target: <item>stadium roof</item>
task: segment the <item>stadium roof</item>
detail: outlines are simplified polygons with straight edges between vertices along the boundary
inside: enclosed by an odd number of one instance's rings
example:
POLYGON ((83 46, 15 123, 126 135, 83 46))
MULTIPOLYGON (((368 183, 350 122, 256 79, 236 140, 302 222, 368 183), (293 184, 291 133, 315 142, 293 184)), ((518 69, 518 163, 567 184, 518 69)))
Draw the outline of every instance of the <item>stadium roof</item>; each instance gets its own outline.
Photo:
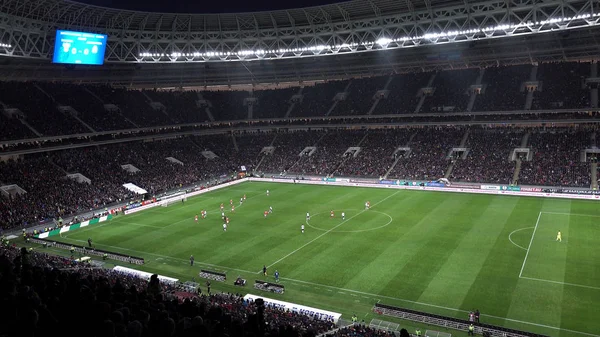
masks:
POLYGON ((420 10, 429 10, 451 6, 464 6, 482 1, 468 0, 461 1, 453 0, 357 0, 312 7, 261 12, 221 14, 199 14, 159 13, 116 9, 91 5, 69 0, 5 0, 0 3, 0 12, 20 17, 54 23, 58 26, 63 25, 72 25, 74 21, 79 20, 87 22, 89 27, 98 29, 113 28, 117 25, 124 29, 195 31, 217 31, 238 30, 248 23, 252 23, 252 29, 267 29, 292 27, 317 24, 324 24, 371 18, 375 18, 420 10))

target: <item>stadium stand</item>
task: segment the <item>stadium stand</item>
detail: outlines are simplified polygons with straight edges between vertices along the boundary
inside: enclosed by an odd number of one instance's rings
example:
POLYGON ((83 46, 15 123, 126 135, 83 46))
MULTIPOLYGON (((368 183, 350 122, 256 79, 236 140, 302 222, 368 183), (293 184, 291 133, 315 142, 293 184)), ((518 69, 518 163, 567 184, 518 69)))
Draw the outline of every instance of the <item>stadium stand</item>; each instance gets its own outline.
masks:
POLYGON ((590 177, 590 163, 581 163, 581 150, 590 146, 590 132, 582 130, 541 130, 532 134, 530 143, 534 153, 531 161, 523 161, 518 183, 532 185, 557 186, 590 187, 591 182, 590 177))
POLYGON ((538 110, 568 108, 583 108, 590 107, 590 99, 589 90, 584 83, 584 79, 590 76, 590 63, 586 62, 563 62, 561 63, 543 63, 539 65, 537 73, 537 78, 541 83, 541 89, 534 91, 534 96, 532 110, 538 110))
POLYGON ((285 116, 290 107, 292 96, 298 92, 298 88, 293 87, 291 88, 275 89, 254 91, 254 97, 256 98, 257 102, 253 110, 253 118, 281 118, 285 116))
POLYGON ((334 172, 342 162, 344 153, 348 147, 358 146, 360 142, 365 136, 367 132, 360 130, 351 130, 347 131, 328 131, 315 145, 317 150, 309 155, 303 155, 297 163, 287 171, 293 173, 307 175, 307 174, 324 175, 328 175, 334 172))
POLYGON ((524 108, 526 91, 522 90, 522 84, 529 79, 532 66, 528 65, 519 65, 521 66, 503 67, 494 67, 486 68, 483 78, 483 83, 485 86, 484 92, 476 98, 473 111, 489 111, 512 110, 519 110, 524 108))
POLYGON ((0 309, 6 323, 3 327, 3 334, 7 336, 32 336, 42 334, 74 335, 86 331, 92 331, 99 336, 230 336, 315 336, 336 328, 334 322, 314 319, 308 316, 266 305, 261 311, 256 302, 244 300, 239 294, 198 294, 198 290, 186 284, 160 281, 154 274, 149 280, 135 275, 76 262, 71 259, 3 245, 0 249, 0 272, 2 283, 7 288, 0 309), (84 306, 90 310, 70 310, 84 306), (57 315, 67 311, 70 315, 57 315))
POLYGON ((383 89, 389 77, 385 76, 386 77, 378 77, 354 79, 351 81, 347 97, 343 100, 338 102, 331 114, 332 115, 348 116, 349 115, 366 115, 369 111, 374 102, 373 97, 377 91, 383 89))
POLYGON ((42 135, 47 136, 90 132, 90 131, 72 117, 57 110, 55 101, 35 83, 29 82, 8 82, 0 81, 0 101, 9 108, 14 108, 18 109, 24 114, 23 119, 37 132, 42 135))
POLYGON ((349 157, 335 172, 335 176, 355 176, 382 177, 395 161, 393 154, 398 147, 406 145, 412 133, 412 129, 399 129, 397 130, 370 130, 365 140, 361 145, 361 150, 357 156, 349 157))
POLYGON ((0 117, 0 140, 28 139, 37 136, 22 123, 20 117, 14 115, 2 114, 0 117))
POLYGON ((54 98, 59 105, 70 106, 75 109, 81 119, 96 131, 104 131, 132 128, 135 126, 130 123, 117 111, 106 111, 102 103, 95 97, 91 94, 87 87, 66 82, 54 83, 44 82, 39 84, 40 87, 54 98))
POLYGON ((168 91, 156 90, 145 90, 144 93, 154 101, 161 103, 165 106, 166 112, 173 120, 176 124, 202 122, 208 121, 209 119, 204 109, 197 106, 196 102, 198 98, 197 92, 193 91, 182 91, 172 90, 168 91))
POLYGON ((300 158, 300 154, 305 147, 315 145, 315 142, 323 136, 324 132, 320 131, 293 131, 277 136, 273 145, 275 149, 272 154, 264 154, 264 159, 258 169, 262 172, 266 172, 278 174, 288 171, 300 158))
POLYGON ((244 99, 250 97, 248 91, 204 91, 202 94, 204 98, 210 102, 210 109, 217 120, 228 121, 244 119, 248 119, 248 110, 246 106, 244 106, 244 99))
POLYGON ((332 81, 324 83, 318 83, 313 86, 304 86, 302 93, 303 97, 302 101, 295 106, 290 116, 298 117, 297 116, 307 117, 320 116, 325 116, 333 104, 336 94, 343 92, 350 82, 348 81, 332 81))
POLYGON ((467 142, 465 146, 468 150, 467 158, 463 160, 459 159, 455 160, 451 176, 451 181, 474 182, 485 182, 507 184, 511 184, 515 167, 515 162, 509 160, 513 149, 519 147, 524 134, 524 130, 515 129, 517 130, 502 128, 494 129, 472 130, 469 134, 467 142))
POLYGON ((122 88, 117 88, 106 85, 102 86, 99 85, 90 87, 90 91, 101 99, 103 104, 115 104, 119 109, 120 113, 136 125, 140 127, 146 127, 150 126, 174 124, 174 122, 164 111, 156 110, 149 104, 150 100, 146 97, 142 91, 136 90, 129 90, 122 88))
POLYGON ((520 147, 525 134, 531 130, 528 147, 532 149, 532 161, 522 160, 518 182, 527 185, 591 187, 591 168, 589 163, 581 162, 581 150, 592 146, 591 134, 596 128, 577 130, 563 128, 545 129, 530 129, 503 127, 471 127, 433 126, 431 127, 363 130, 289 131, 207 135, 149 142, 130 142, 57 151, 46 154, 29 155, 16 161, 10 160, 0 164, 0 186, 16 184, 27 193, 4 197, 0 207, 0 221, 4 228, 27 226, 62 216, 67 216, 121 202, 134 200, 136 196, 121 185, 131 183, 147 190, 152 195, 160 195, 166 191, 201 185, 220 177, 230 177, 245 165, 249 173, 255 170, 272 175, 284 174, 383 177, 389 171, 388 178, 416 180, 432 180, 448 176, 451 181, 466 182, 511 183, 515 173, 515 162, 510 159, 513 148, 520 147), (453 148, 459 147, 466 134, 466 158, 449 157, 453 148), (89 179, 89 183, 81 183, 65 177, 77 173, 89 179), (302 151, 314 145, 317 150, 309 156, 299 156, 302 151), (127 164, 137 168, 139 172, 131 173, 121 167, 127 164), (202 151, 209 151, 217 157, 210 159, 205 157, 202 151), (359 147, 358 153, 345 153, 352 147, 359 147), (274 151, 262 152, 272 146, 274 151))
POLYGON ((398 160, 397 163, 391 171, 389 177, 394 178, 416 180, 431 180, 443 178, 450 162, 447 157, 451 148, 458 145, 465 132, 465 129, 458 127, 441 128, 435 128, 418 130, 408 145, 411 151, 404 157, 398 160))
POLYGON ((449 111, 466 111, 470 95, 469 87, 474 84, 479 72, 477 69, 466 69, 462 70, 444 71, 437 73, 433 85, 435 89, 434 93, 430 96, 426 97, 422 106, 420 112, 449 111))
POLYGON ((425 72, 421 73, 405 74, 394 76, 388 87, 389 95, 380 101, 374 110, 373 114, 397 114, 414 113, 419 99, 417 96, 419 90, 427 85, 428 81, 433 73, 425 72))

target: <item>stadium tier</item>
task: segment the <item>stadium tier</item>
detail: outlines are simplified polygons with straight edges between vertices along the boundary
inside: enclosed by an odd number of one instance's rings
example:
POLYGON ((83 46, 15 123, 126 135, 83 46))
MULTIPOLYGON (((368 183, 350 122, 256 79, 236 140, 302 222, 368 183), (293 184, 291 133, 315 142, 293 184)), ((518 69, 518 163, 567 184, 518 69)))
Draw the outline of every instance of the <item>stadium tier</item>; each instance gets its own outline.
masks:
POLYGON ((407 127, 390 129, 287 131, 283 130, 200 136, 185 136, 178 139, 128 142, 102 146, 92 146, 27 155, 0 163, 0 186, 16 186, 10 196, 2 198, 0 220, 3 228, 29 226, 44 220, 70 216, 121 202, 135 200, 139 196, 122 186, 127 183, 135 184, 155 197, 172 190, 210 184, 218 179, 235 177, 242 166, 249 172, 271 175, 366 177, 430 181, 445 177, 455 182, 514 184, 589 188, 592 184, 594 162, 581 153, 595 148, 596 127, 588 124, 577 127, 559 127, 451 126, 407 127))
POLYGON ((591 107, 590 88, 595 84, 584 80, 592 76, 590 63, 543 63, 538 66, 529 65, 443 71, 435 73, 416 73, 311 84, 307 83, 302 87, 248 91, 206 91, 127 90, 104 85, 78 85, 67 83, 0 82, 0 102, 5 111, 1 125, 2 139, 17 139, 25 137, 63 135, 154 126, 219 121, 248 120, 265 118, 342 116, 361 115, 391 115, 421 113, 539 110, 550 109, 587 109, 591 107), (566 74, 558 79, 555 74, 566 74))

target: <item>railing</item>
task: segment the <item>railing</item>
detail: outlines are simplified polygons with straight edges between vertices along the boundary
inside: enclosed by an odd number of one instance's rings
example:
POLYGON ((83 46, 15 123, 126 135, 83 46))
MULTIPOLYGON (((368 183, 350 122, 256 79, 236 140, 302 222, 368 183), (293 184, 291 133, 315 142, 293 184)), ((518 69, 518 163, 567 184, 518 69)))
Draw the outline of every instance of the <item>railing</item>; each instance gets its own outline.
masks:
POLYGON ((548 336, 528 332, 510 329, 498 326, 480 323, 476 323, 465 320, 442 316, 396 307, 386 305, 377 303, 373 309, 376 313, 422 323, 432 325, 464 331, 468 331, 469 326, 473 324, 475 328, 474 331, 477 334, 489 334, 489 336, 502 337, 546 337, 548 336))

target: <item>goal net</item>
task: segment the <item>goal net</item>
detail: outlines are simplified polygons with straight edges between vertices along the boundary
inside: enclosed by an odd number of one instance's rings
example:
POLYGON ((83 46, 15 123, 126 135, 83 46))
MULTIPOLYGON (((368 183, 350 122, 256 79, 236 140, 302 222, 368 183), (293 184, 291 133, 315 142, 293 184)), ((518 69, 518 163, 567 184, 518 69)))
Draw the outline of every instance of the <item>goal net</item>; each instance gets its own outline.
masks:
POLYGON ((433 330, 426 330, 425 335, 425 337, 451 337, 451 334, 446 332, 442 332, 433 330))
POLYGON ((174 197, 166 199, 160 201, 161 206, 163 207, 167 207, 170 205, 180 202, 185 201, 183 202, 187 201, 187 196, 185 195, 179 195, 174 197))

